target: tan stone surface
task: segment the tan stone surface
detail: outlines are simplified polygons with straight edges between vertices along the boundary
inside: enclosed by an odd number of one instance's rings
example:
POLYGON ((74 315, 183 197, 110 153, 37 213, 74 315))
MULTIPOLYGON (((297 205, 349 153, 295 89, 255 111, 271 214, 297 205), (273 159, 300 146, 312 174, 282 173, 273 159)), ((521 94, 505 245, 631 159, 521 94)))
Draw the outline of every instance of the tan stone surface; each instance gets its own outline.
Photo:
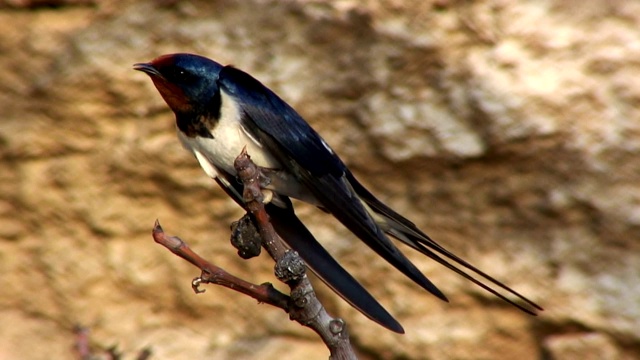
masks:
POLYGON ((60 7, 38 7, 39 2, 6 2, 33 6, 0 10, 0 359, 72 359, 73 325, 88 325, 96 350, 116 344, 129 355, 149 345, 158 359, 323 359, 329 354, 312 333, 288 321, 285 314, 225 289, 209 287, 204 295, 193 295, 189 283, 198 271, 153 243, 150 232, 155 219, 222 267, 253 282, 275 281, 267 257, 242 262, 228 243, 228 225, 241 214, 174 139, 173 118, 147 78, 131 69, 131 64, 170 52, 196 52, 245 69, 271 87, 303 114, 375 193, 420 225, 435 239, 542 304, 547 310, 536 318, 521 314, 417 254, 410 256, 452 300, 444 305, 406 281, 322 213, 303 207, 299 211, 320 239, 400 319, 408 334, 396 336, 367 320, 321 285, 317 288, 331 310, 347 320, 362 359, 578 359, 597 358, 630 359, 640 357, 640 63, 640 4, 632 1, 302 1, 197 1, 68 2, 60 7))

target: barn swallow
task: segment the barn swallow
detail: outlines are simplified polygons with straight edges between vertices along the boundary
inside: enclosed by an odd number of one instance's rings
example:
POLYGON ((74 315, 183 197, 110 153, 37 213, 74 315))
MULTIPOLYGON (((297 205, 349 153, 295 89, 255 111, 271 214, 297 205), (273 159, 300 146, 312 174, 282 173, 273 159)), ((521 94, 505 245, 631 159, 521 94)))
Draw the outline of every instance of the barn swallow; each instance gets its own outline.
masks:
POLYGON ((274 228, 291 249, 297 251, 310 269, 340 296, 370 319, 395 332, 404 333, 403 328, 320 244, 296 216, 290 198, 298 199, 316 206, 334 217, 379 255, 413 281, 441 300, 448 301, 444 294, 412 264, 387 236, 395 238, 467 279, 501 299, 527 313, 535 315, 540 306, 464 260, 437 243, 419 229, 410 221, 380 201, 361 184, 323 138, 290 106, 272 91, 250 75, 232 66, 224 66, 208 58, 191 54, 167 54, 146 63, 135 64, 134 69, 148 74, 162 97, 175 115, 178 137, 185 148, 192 152, 207 175, 215 180, 236 203, 243 207, 242 186, 237 180, 233 162, 245 146, 253 161, 269 179, 264 185, 266 208, 274 228))

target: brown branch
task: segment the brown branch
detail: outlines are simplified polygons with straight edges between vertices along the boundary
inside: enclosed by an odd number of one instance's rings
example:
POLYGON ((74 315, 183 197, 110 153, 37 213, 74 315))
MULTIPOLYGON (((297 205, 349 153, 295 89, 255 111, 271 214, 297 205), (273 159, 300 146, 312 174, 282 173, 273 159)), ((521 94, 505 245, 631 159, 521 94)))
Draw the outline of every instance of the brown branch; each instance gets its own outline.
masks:
POLYGON ((201 270, 201 275, 192 281, 192 287, 196 293, 201 293, 205 291, 200 289, 198 285, 209 283, 220 285, 242 293, 252 297, 262 303, 269 304, 282 309, 288 312, 290 298, 286 295, 278 291, 269 283, 258 285, 251 283, 230 274, 223 269, 211 263, 204 259, 196 253, 182 240, 175 236, 169 236, 165 234, 157 219, 152 234, 155 242, 162 245, 178 256, 186 260, 197 267, 201 270))
POLYGON ((290 318, 315 331, 322 339, 331 352, 331 359, 358 359, 350 343, 346 323, 341 319, 337 319, 330 316, 318 299, 306 274, 304 262, 295 251, 288 250, 273 228, 263 203, 263 196, 260 184, 263 178, 259 168, 252 161, 244 148, 242 152, 235 160, 234 166, 237 173, 244 186, 244 191, 243 195, 247 208, 253 217, 263 241, 263 245, 267 251, 276 262, 276 276, 282 281, 289 285, 294 306, 289 309, 290 318))
MULTIPOLYGON (((211 283, 226 287, 252 297, 262 303, 269 304, 282 309, 288 313, 291 319, 316 332, 322 339, 330 351, 332 360, 353 360, 357 358, 349 340, 346 324, 343 320, 331 317, 319 301, 306 274, 306 265, 296 252, 288 249, 271 224, 263 203, 264 196, 260 184, 265 180, 260 170, 250 159, 244 149, 233 164, 244 186, 243 196, 248 210, 259 233, 263 247, 276 262, 275 271, 276 276, 290 287, 290 297, 278 291, 270 284, 255 285, 232 275, 204 259, 196 253, 180 238, 166 235, 157 219, 152 233, 155 242, 162 245, 178 256, 193 264, 201 270, 201 275, 193 280, 192 287, 196 293, 205 292, 198 287, 203 283, 211 283)), ((234 227, 241 227, 245 223, 241 220, 234 227)), ((239 250, 239 255, 243 257, 243 250, 239 250)))
POLYGON ((79 325, 74 328, 75 338, 75 349, 80 360, 89 360, 92 356, 90 348, 89 339, 89 329, 85 327, 79 325))

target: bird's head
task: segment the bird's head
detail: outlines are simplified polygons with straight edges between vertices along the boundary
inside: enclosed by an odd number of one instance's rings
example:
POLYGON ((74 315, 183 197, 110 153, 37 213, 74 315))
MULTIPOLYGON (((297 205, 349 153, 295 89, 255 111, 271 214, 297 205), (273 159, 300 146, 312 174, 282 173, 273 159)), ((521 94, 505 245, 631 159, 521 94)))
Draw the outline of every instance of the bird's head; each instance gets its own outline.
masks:
POLYGON ((159 57, 147 63, 138 63, 133 65, 133 69, 147 73, 165 101, 176 114, 208 111, 208 107, 219 94, 217 82, 219 74, 223 66, 212 60, 201 56, 190 54, 168 54, 159 57))

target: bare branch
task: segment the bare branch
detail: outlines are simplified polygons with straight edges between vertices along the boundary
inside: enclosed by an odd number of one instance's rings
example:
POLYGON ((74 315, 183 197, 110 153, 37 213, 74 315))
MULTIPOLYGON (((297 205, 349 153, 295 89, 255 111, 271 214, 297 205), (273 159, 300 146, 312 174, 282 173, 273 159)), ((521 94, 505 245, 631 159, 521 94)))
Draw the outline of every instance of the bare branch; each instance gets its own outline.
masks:
POLYGON ((157 219, 152 234, 155 242, 162 245, 178 256, 193 264, 201 270, 201 275, 193 280, 192 285, 196 293, 200 293, 205 291, 199 289, 199 285, 205 283, 210 283, 220 285, 242 293, 252 297, 260 302, 272 305, 282 309, 288 312, 290 298, 286 295, 278 291, 269 283, 258 285, 243 280, 230 274, 223 269, 209 262, 201 257, 196 253, 182 240, 179 237, 166 235, 160 225, 157 219))
POLYGON ((253 220, 253 225, 243 219, 232 227, 233 236, 247 236, 247 239, 232 239, 232 243, 238 248, 240 257, 252 257, 260 253, 253 248, 251 236, 252 230, 245 227, 255 225, 260 236, 262 245, 276 262, 275 269, 276 276, 290 287, 291 297, 278 291, 269 283, 258 285, 246 281, 232 275, 198 255, 181 239, 175 236, 166 235, 157 219, 152 234, 155 242, 167 248, 173 253, 189 262, 201 270, 201 275, 193 280, 192 287, 196 293, 201 293, 200 284, 211 283, 223 286, 250 296, 262 303, 269 304, 282 309, 289 314, 290 318, 315 331, 322 339, 330 351, 331 355, 330 359, 341 360, 353 360, 357 358, 349 340, 346 323, 341 319, 331 317, 319 301, 306 274, 306 265, 296 252, 289 249, 275 231, 271 224, 263 203, 264 196, 260 185, 268 181, 252 161, 244 149, 233 164, 244 186, 243 195, 248 212, 253 220))
POLYGON ((259 168, 252 161, 244 148, 242 153, 235 159, 234 166, 238 175, 244 186, 243 196, 248 210, 253 217, 263 241, 263 245, 267 251, 276 262, 276 276, 289 285, 294 306, 289 309, 290 318, 313 330, 320 336, 331 352, 331 359, 358 359, 350 343, 346 323, 341 319, 332 318, 327 312, 318 299, 306 274, 304 263, 295 251, 288 250, 283 241, 278 236, 270 222, 269 217, 262 202, 263 196, 260 184, 263 178, 259 168))

